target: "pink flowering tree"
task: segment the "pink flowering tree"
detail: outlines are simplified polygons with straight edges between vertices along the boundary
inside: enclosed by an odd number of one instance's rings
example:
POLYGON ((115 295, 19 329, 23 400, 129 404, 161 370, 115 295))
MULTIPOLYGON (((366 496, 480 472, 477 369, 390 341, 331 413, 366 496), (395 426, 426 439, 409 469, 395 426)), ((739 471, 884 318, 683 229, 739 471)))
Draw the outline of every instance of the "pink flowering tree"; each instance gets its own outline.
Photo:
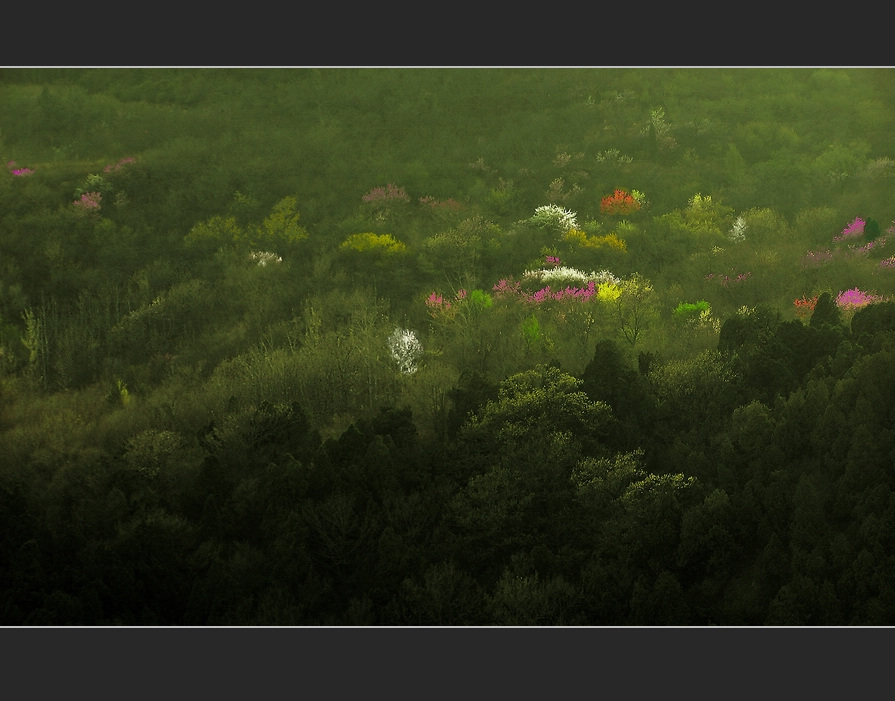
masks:
POLYGON ((863 291, 856 287, 854 288, 840 291, 836 298, 835 302, 846 318, 852 316, 854 312, 870 304, 878 302, 887 301, 887 298, 876 294, 872 292, 863 291))
POLYGON ((393 183, 389 183, 383 186, 374 187, 362 196, 362 200, 365 205, 372 208, 374 220, 379 221, 384 221, 399 208, 410 203, 410 198, 404 188, 398 186, 393 183))
POLYGON ((838 242, 849 241, 864 235, 865 227, 865 222, 861 217, 857 217, 844 228, 840 234, 833 238, 833 242, 838 242))
POLYGON ((607 270, 586 272, 564 265, 558 256, 546 254, 542 268, 524 271, 521 281, 503 277, 491 288, 496 299, 509 302, 522 310, 530 309, 522 323, 522 330, 529 348, 536 346, 535 339, 544 347, 551 346, 540 342, 553 332, 573 340, 573 345, 579 346, 575 357, 585 357, 590 353, 592 340, 598 327, 610 333, 615 308, 621 289, 621 280, 607 270))
POLYGON ((74 200, 73 204, 75 208, 85 213, 98 213, 101 208, 102 196, 100 192, 96 191, 82 193, 78 199, 74 200))
POLYGON ((32 169, 26 167, 22 168, 18 167, 15 161, 7 161, 7 168, 12 175, 16 177, 25 177, 30 175, 34 173, 32 169))

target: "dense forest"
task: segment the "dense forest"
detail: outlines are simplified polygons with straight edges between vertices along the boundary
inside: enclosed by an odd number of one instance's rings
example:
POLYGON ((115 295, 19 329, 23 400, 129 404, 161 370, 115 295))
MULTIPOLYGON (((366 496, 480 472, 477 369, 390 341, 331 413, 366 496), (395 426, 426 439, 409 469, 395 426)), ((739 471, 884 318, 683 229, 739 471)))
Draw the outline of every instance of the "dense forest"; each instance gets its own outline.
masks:
POLYGON ((308 68, 8 68, 0 70, 0 558, 0 626, 884 626, 895 618, 895 71, 869 68, 308 68))

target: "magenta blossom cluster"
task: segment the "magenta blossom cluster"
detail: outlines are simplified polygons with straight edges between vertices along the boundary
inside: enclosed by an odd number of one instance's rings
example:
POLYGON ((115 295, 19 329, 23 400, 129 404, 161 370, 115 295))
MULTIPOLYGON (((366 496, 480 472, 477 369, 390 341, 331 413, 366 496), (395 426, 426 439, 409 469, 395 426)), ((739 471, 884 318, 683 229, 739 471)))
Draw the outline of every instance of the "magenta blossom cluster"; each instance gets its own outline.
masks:
POLYGON ((865 225, 865 221, 859 217, 856 217, 849 225, 845 227, 841 233, 832 240, 837 242, 860 236, 864 234, 865 225))
POLYGON ((397 201, 409 201, 409 198, 404 189, 393 184, 394 183, 390 183, 385 186, 375 187, 361 197, 364 202, 373 203, 379 203, 397 201))
POLYGON ((103 172, 108 173, 115 172, 119 170, 124 166, 131 163, 135 163, 135 159, 132 157, 127 157, 118 161, 117 163, 108 165, 104 167, 103 172))
POLYGON ((561 259, 555 256, 551 256, 547 255, 545 259, 546 265, 554 267, 559 267, 561 264, 561 259))
POLYGON ((742 283, 751 277, 752 273, 750 272, 742 272, 734 275, 732 270, 730 274, 721 274, 711 273, 705 276, 705 280, 719 282, 724 287, 728 287, 732 284, 742 283))
POLYGON ((571 285, 558 289, 553 289, 548 285, 532 293, 526 292, 522 287, 521 282, 505 278, 499 280, 492 288, 494 295, 499 298, 514 297, 529 303, 539 304, 550 301, 569 301, 586 302, 597 298, 600 285, 593 280, 588 281, 585 287, 578 287, 571 285))
POLYGON ((856 287, 856 288, 840 291, 836 298, 836 302, 837 306, 844 310, 854 310, 876 302, 887 301, 884 297, 868 292, 863 291, 856 287))
POLYGON ((592 300, 597 296, 598 288, 597 284, 591 279, 586 287, 580 288, 572 286, 568 286, 563 289, 553 291, 549 285, 531 294, 522 294, 523 300, 533 303, 538 304, 549 301, 569 301, 586 302, 592 300))
POLYGON ((82 194, 79 199, 75 200, 73 204, 84 212, 97 211, 101 208, 102 195, 98 192, 88 192, 82 194))
POLYGON ((495 296, 499 298, 510 296, 514 296, 522 294, 521 282, 502 278, 491 288, 495 296))
MULTIPOLYGON (((440 294, 433 291, 427 298, 425 302, 428 309, 431 315, 435 316, 441 313, 447 312, 453 307, 452 302, 446 299, 440 294)), ((454 302, 460 302, 467 298, 468 292, 464 289, 459 289, 455 295, 454 302)))
POLYGON ((31 175, 34 171, 29 168, 16 168, 16 161, 10 161, 6 164, 10 173, 14 176, 26 176, 31 175))
POLYGON ((427 298, 425 303, 431 313, 435 313, 448 310, 451 306, 450 302, 445 300, 443 296, 433 291, 427 298))

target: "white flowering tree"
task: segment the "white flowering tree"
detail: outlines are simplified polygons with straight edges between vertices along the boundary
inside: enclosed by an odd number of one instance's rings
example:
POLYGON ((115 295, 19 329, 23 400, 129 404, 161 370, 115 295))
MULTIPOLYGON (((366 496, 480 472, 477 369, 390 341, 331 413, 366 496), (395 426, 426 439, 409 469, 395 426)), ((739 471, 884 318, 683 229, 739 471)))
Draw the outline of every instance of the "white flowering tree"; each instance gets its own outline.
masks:
POLYGON ((745 240, 746 224, 745 218, 742 216, 738 216, 727 235, 728 240, 734 243, 740 243, 745 240))
POLYGON ((577 228, 577 217, 576 213, 570 210, 566 209, 554 204, 537 207, 534 214, 528 221, 537 227, 551 229, 564 233, 572 229, 577 228))
POLYGON ((415 373, 417 369, 416 362, 423 352, 422 345, 412 330, 396 327, 387 340, 392 357, 397 363, 401 373, 407 375, 415 373))

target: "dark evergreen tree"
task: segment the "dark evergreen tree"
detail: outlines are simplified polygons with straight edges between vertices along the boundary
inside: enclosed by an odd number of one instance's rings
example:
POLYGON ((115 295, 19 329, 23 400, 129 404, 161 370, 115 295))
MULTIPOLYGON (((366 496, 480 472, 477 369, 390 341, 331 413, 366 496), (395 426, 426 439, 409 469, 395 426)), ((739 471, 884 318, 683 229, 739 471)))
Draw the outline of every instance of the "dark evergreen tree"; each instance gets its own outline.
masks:
POLYGON ((823 291, 819 296, 810 320, 809 325, 813 328, 819 328, 824 326, 836 327, 842 325, 842 314, 829 291, 823 291))
POLYGON ((612 408, 615 421, 613 425, 613 444, 620 449, 634 449, 642 439, 650 417, 652 401, 644 375, 632 366, 617 343, 609 338, 597 342, 592 359, 585 368, 581 377, 582 381, 581 388, 592 400, 606 403, 612 408))

